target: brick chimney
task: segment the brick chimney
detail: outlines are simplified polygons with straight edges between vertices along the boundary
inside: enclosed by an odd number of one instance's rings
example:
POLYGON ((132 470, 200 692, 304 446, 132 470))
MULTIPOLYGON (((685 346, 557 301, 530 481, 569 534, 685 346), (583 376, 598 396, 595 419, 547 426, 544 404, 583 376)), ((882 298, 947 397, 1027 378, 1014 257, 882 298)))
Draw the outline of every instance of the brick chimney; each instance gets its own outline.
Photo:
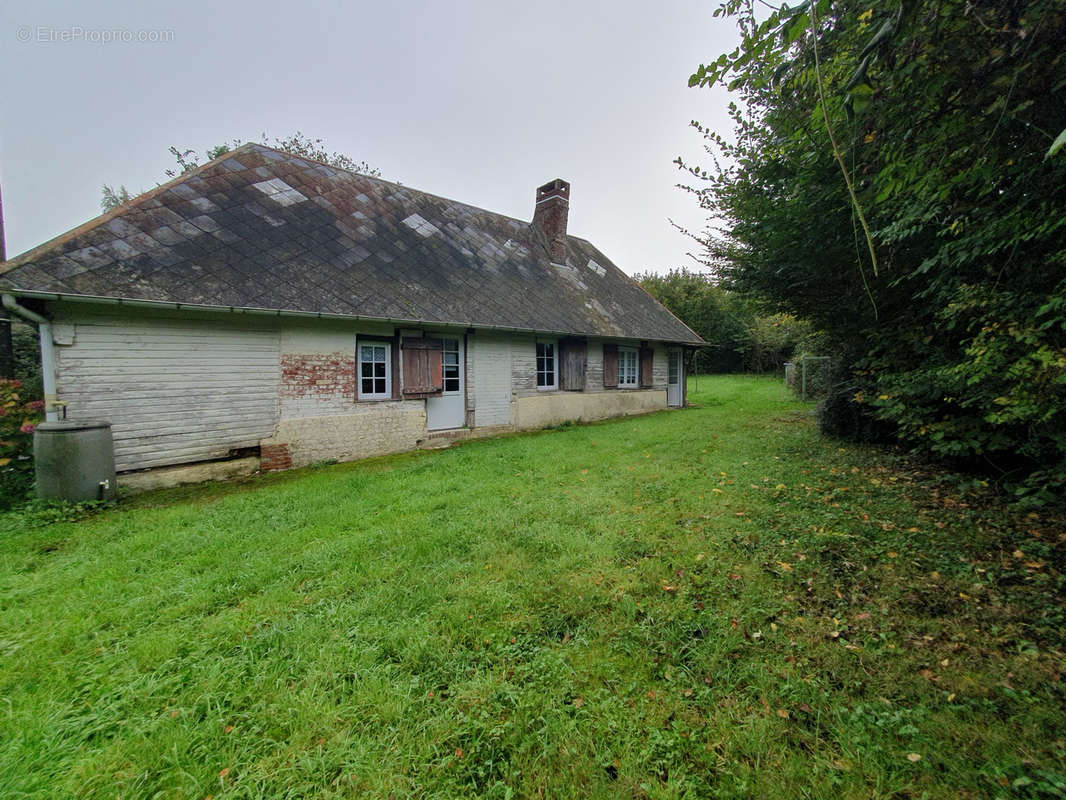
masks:
POLYGON ((535 209, 532 224, 534 229, 544 235, 547 240, 552 260, 557 263, 565 263, 566 255, 565 241, 567 228, 570 184, 558 178, 537 189, 535 209))

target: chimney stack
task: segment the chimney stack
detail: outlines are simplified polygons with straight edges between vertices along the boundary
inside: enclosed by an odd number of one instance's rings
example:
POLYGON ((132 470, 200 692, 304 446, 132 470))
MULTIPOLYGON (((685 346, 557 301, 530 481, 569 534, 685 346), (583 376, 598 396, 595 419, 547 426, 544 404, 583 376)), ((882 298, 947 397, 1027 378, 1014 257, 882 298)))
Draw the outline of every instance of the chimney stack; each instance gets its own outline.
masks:
POLYGON ((547 238, 552 260, 557 263, 566 263, 566 238, 568 215, 570 184, 560 179, 556 179, 538 188, 536 195, 536 202, 532 226, 547 238))

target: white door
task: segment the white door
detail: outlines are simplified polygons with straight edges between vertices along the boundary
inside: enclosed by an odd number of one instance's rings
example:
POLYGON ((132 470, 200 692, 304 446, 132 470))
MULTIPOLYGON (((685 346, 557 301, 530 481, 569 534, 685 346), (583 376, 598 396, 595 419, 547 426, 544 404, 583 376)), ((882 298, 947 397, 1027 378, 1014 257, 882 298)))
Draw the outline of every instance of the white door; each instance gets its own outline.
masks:
POLYGON ((670 351, 668 358, 668 405, 672 407, 681 407, 683 402, 682 393, 682 382, 683 364, 681 351, 670 351))
POLYGON ((455 338, 443 338, 442 370, 443 374, 443 394, 438 397, 427 398, 427 430, 438 430, 464 427, 465 421, 464 360, 463 355, 462 340, 455 338))

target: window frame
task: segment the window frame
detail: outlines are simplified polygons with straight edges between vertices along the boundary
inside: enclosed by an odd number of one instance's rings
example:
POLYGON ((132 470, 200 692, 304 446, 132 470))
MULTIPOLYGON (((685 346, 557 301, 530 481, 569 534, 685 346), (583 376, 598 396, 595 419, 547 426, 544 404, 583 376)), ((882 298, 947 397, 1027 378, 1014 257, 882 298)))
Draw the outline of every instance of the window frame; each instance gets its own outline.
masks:
POLYGON ((355 366, 356 378, 356 402, 380 402, 392 399, 392 342, 387 340, 367 337, 368 338, 357 338, 355 366), (363 363, 380 363, 376 358, 368 362, 363 361, 362 347, 383 347, 385 351, 384 357, 385 375, 384 373, 385 390, 382 394, 377 392, 367 393, 363 392, 363 380, 369 380, 376 381, 379 377, 363 378, 363 363))
POLYGON ((557 391, 559 387, 559 344, 557 339, 539 339, 535 340, 534 366, 535 382, 537 391, 557 391), (540 350, 541 346, 550 346, 552 350, 552 369, 551 373, 552 383, 543 385, 540 384, 541 375, 547 371, 541 369, 541 359, 540 350))
POLYGON ((463 393, 463 374, 464 362, 463 355, 464 341, 461 335, 442 335, 438 336, 442 343, 441 353, 442 357, 442 396, 455 396, 463 393), (456 360, 455 364, 449 364, 447 355, 454 352, 456 360), (446 346, 448 342, 455 342, 455 350, 451 350, 446 346), (449 381, 454 381, 457 388, 448 390, 449 381), (455 368, 455 376, 449 377, 449 368, 455 368))
POLYGON ((622 346, 618 346, 617 350, 618 356, 618 382, 617 387, 620 389, 636 389, 640 387, 640 364, 639 351, 637 348, 622 346), (632 381, 627 380, 628 376, 625 364, 630 356, 632 359, 632 381))

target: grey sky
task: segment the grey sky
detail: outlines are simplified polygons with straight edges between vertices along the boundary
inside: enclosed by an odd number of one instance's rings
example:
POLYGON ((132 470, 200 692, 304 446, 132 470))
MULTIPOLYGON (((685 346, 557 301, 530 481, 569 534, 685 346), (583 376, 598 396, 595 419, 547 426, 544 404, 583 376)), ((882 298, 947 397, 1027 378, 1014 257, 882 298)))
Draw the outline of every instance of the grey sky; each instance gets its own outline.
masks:
POLYGON ((377 167, 386 179, 527 220, 532 217, 535 187, 558 176, 572 182, 569 232, 588 238, 628 273, 689 265, 690 242, 670 227, 667 217, 699 230, 704 220, 692 197, 673 186, 684 177, 671 162, 678 154, 699 160, 702 142, 687 122, 694 118, 726 129, 724 93, 687 89, 686 80, 696 66, 732 46, 734 29, 711 16, 716 3, 682 0, 594 2, 474 0, 356 3, 230 3, 2 2, 0 6, 0 166, 9 257, 97 216, 101 184, 125 184, 132 192, 153 187, 173 164, 169 145, 201 150, 226 140, 286 136, 297 130, 324 139, 327 146, 377 167), (114 30, 169 42, 103 41, 114 30))

